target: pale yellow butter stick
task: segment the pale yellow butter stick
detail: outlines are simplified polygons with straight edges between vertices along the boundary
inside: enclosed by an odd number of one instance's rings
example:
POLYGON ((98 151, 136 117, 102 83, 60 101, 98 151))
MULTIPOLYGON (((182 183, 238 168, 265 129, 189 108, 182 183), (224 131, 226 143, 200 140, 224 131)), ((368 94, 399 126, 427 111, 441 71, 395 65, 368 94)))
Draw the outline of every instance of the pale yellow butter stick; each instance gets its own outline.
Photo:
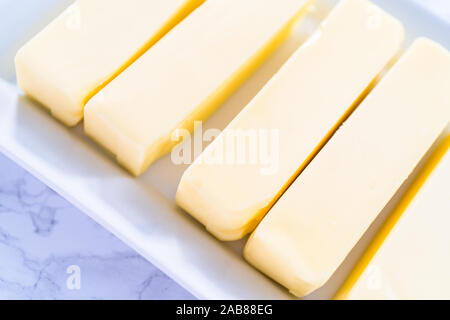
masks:
POLYGON ((107 86, 88 103, 85 110, 85 129, 87 134, 115 154, 119 162, 133 174, 139 175, 154 161, 168 152, 177 143, 170 138, 177 128, 192 129, 194 120, 205 120, 276 48, 289 33, 294 22, 305 12, 312 0, 285 0, 281 1, 265 0, 208 0, 124 72, 107 86))
MULTIPOLYGON (((222 240, 237 240, 252 231, 274 203, 351 111, 376 77, 398 52, 403 40, 403 27, 398 21, 366 0, 345 0, 340 3, 306 44, 299 49, 258 95, 234 120, 227 128, 184 174, 177 192, 177 203, 207 227, 209 231, 222 240), (256 134, 261 130, 266 130, 266 136, 274 135, 275 142, 269 137, 258 136, 246 145, 247 150, 258 150, 265 143, 272 156, 266 162, 261 157, 252 163, 249 155, 246 163, 237 163, 238 154, 234 156, 235 163, 207 161, 216 154, 224 153, 223 149, 236 151, 228 146, 231 142, 229 133, 248 135, 256 134)), ((223 158, 230 156, 227 152, 223 158)))
POLYGON ((374 89, 279 200, 251 236, 244 250, 245 257, 250 263, 298 296, 304 296, 319 288, 327 281, 427 152, 446 127, 450 118, 450 53, 428 39, 421 39, 416 41, 402 58, 374 89))
POLYGON ((83 117, 83 109, 87 101, 104 86, 153 45, 172 28, 205 0, 78 0, 19 50, 16 57, 16 69, 18 85, 29 95, 51 111, 53 115, 67 125, 71 126, 77 124, 83 117))
POLYGON ((450 134, 432 156, 411 191, 417 193, 410 196, 409 192, 382 230, 390 229, 385 237, 384 232, 379 234, 372 245, 375 252, 374 257, 364 257, 360 264, 365 264, 361 272, 359 266, 349 278, 346 284, 336 297, 338 299, 380 299, 384 300, 389 299, 401 300, 410 299, 450 299, 450 234, 448 229, 450 225, 450 134))

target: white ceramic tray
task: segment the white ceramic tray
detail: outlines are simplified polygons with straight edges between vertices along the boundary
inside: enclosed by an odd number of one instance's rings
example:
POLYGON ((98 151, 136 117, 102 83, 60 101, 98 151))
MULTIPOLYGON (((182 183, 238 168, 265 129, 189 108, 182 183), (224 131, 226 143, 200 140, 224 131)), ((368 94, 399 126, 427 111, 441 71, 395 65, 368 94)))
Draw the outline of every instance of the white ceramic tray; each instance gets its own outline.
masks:
MULTIPOLYGON (((39 178, 110 231, 199 298, 214 299, 278 299, 293 298, 285 290, 246 264, 241 255, 244 242, 222 243, 211 236, 196 222, 174 205, 173 200, 177 185, 185 167, 173 165, 167 156, 154 165, 140 178, 132 178, 83 134, 82 128, 68 129, 53 119, 47 112, 20 94, 15 84, 13 57, 18 48, 72 1, 68 0, 0 0, 0 150, 39 178)), ((317 26, 317 22, 325 17, 336 0, 318 0, 315 10, 299 26, 296 32, 254 76, 205 124, 209 127, 223 128, 257 92, 291 54, 317 26)), ((373 0, 379 5, 402 21, 407 29, 407 45, 417 36, 428 36, 450 49, 450 25, 406 0, 373 0)), ((393 200, 327 285, 309 298, 331 298, 350 270, 395 201, 393 200)))

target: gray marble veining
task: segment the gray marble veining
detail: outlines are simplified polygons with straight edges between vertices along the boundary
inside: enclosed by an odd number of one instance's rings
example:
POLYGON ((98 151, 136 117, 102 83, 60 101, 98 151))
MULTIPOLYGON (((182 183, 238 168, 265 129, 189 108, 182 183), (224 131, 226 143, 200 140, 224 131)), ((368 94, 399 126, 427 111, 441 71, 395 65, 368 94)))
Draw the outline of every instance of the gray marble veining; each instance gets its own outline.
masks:
POLYGON ((5 157, 0 154, 0 299, 193 299, 191 295, 110 233, 79 211, 49 188, 5 157), (79 276, 79 285, 74 285, 73 278, 79 276))

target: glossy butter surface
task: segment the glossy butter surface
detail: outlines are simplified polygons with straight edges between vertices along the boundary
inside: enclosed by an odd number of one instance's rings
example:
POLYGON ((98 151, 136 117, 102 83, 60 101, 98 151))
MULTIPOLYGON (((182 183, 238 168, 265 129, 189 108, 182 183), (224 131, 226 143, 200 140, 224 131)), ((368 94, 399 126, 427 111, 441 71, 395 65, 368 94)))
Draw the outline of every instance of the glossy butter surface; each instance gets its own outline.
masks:
POLYGON ((254 232, 245 248, 245 257, 253 265, 286 287, 296 296, 303 296, 319 288, 328 280, 359 240, 367 229, 412 172, 429 149, 447 126, 450 116, 449 92, 450 88, 450 53, 434 42, 424 38, 417 40, 342 126, 276 204, 254 232))
POLYGON ((116 156, 119 162, 133 174, 139 175, 154 161, 168 152, 178 141, 172 139, 172 133, 177 129, 192 130, 194 120, 204 120, 271 54, 288 34, 293 24, 306 9, 311 0, 285 0, 281 1, 263 0, 208 0, 130 67, 95 96, 88 104, 85 111, 85 128, 87 133, 116 156))
POLYGON ((450 299, 450 237, 448 230, 450 223, 450 134, 439 145, 425 165, 421 172, 396 209, 381 230, 357 266, 335 298, 342 299, 450 299))
POLYGON ((83 117, 83 109, 87 101, 104 86, 153 45, 188 14, 205 0, 78 0, 19 50, 16 56, 16 69, 18 85, 28 94, 50 110, 55 117, 70 126, 77 124, 83 117))
POLYGON ((251 232, 274 203, 353 109, 372 82, 399 50, 403 40, 403 27, 397 20, 365 0, 345 0, 340 3, 312 36, 290 59, 278 73, 184 174, 177 192, 177 203, 207 227, 209 231, 222 240, 236 240, 251 232), (239 149, 252 150, 264 149, 271 153, 271 157, 259 157, 252 163, 246 154, 244 163, 237 162, 239 149), (231 141, 229 134, 242 135, 242 141, 252 135, 257 138, 245 141, 244 146, 230 147, 231 141), (235 162, 207 161, 216 154, 223 154, 223 158, 230 156, 235 162), (372 19, 377 19, 375 25, 372 19))

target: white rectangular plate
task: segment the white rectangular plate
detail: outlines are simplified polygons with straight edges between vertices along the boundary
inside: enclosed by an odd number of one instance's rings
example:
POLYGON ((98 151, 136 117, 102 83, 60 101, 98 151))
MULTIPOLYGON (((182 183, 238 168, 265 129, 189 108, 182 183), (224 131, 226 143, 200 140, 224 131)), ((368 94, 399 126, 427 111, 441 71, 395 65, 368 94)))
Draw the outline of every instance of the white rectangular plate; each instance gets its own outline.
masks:
MULTIPOLYGON (((177 185, 185 167, 173 165, 167 156, 154 165, 140 178, 132 178, 83 134, 82 128, 68 129, 56 121, 37 104, 22 96, 15 84, 13 57, 19 47, 72 1, 66 0, 0 0, 0 150, 39 178, 110 231, 199 298, 212 299, 278 299, 293 298, 285 290, 249 266, 242 258, 243 241, 231 243, 222 243, 211 236, 196 222, 175 206, 173 200, 177 185)), ((316 27, 318 20, 323 19, 336 1, 332 0, 318 0, 315 10, 300 25, 294 34, 270 59, 205 125, 209 127, 222 128, 242 109, 290 55, 316 27)), ((417 36, 428 36, 450 49, 450 26, 407 0, 373 0, 379 5, 402 21, 407 31, 407 46, 417 36)), ((311 296, 311 298, 331 298, 350 270, 386 214, 391 210, 392 202, 326 286, 311 296)))

